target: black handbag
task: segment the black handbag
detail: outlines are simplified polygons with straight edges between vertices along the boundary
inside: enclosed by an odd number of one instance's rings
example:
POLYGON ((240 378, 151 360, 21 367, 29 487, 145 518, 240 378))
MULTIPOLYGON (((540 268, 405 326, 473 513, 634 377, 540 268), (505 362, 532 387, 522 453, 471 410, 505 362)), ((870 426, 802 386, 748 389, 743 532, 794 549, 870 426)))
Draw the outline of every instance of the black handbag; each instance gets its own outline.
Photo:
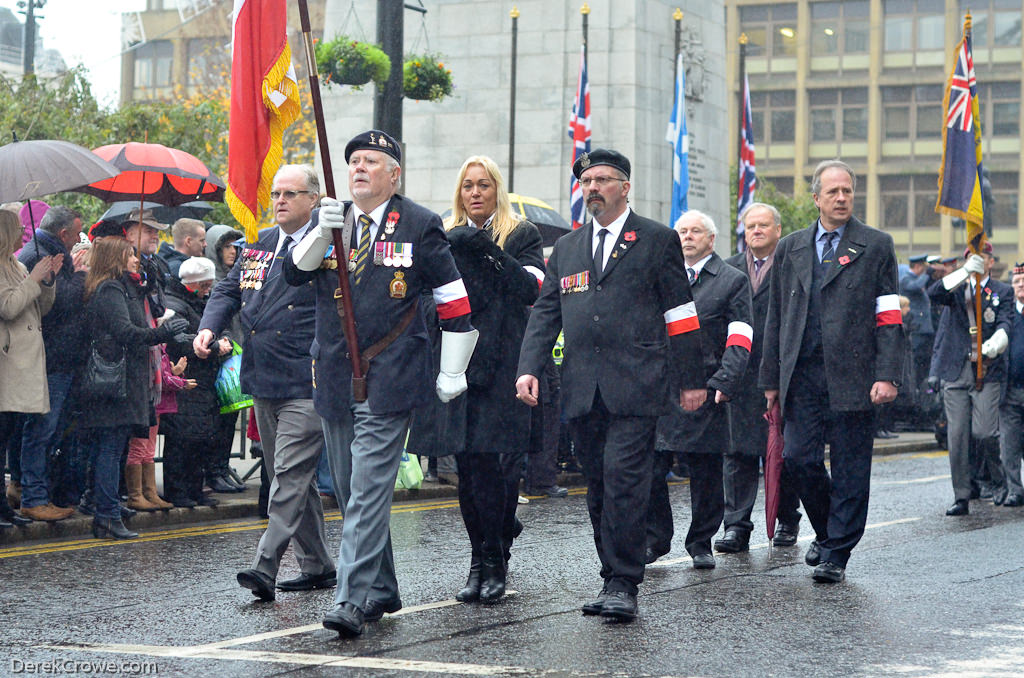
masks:
POLYGON ((82 394, 86 397, 119 400, 127 400, 126 370, 125 349, 121 347, 121 355, 118 360, 110 361, 103 357, 98 351, 93 340, 81 387, 82 394))

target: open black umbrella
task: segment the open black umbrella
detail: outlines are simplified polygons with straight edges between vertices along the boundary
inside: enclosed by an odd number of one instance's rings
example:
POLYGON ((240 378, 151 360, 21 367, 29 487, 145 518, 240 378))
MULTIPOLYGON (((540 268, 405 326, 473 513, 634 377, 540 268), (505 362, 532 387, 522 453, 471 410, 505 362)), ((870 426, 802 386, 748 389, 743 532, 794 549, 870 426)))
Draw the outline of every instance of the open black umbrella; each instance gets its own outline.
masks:
POLYGON ((24 201, 33 198, 59 192, 79 189, 93 182, 118 176, 120 170, 88 149, 69 142, 58 140, 37 140, 15 141, 0 147, 0 202, 24 201))
MULTIPOLYGON (((175 206, 166 206, 155 202, 145 201, 142 208, 151 210, 154 218, 161 223, 172 224, 178 219, 182 218, 203 219, 206 214, 213 210, 213 205, 205 201, 194 201, 175 206)), ((99 221, 105 221, 120 220, 133 211, 139 209, 139 203, 136 199, 132 201, 120 201, 113 203, 107 211, 100 217, 99 221)))

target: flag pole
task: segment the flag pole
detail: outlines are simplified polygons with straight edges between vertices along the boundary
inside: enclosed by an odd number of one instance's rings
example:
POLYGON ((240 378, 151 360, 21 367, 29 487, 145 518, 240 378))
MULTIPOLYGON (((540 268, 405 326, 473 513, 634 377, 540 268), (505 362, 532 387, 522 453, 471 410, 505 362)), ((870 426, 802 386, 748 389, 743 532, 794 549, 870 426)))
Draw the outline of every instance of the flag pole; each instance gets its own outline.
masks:
POLYGON ((515 5, 509 14, 512 21, 511 42, 510 112, 509 117, 509 149, 508 172, 508 192, 514 192, 515 141, 515 128, 517 84, 517 52, 518 20, 520 13, 515 5))
MULTIPOLYGON (((982 275, 976 273, 974 290, 975 300, 975 321, 977 326, 976 341, 976 353, 977 357, 975 390, 981 391, 984 384, 985 369, 982 351, 983 338, 982 297, 981 283, 982 275)), ((983 251, 986 239, 986 234, 983 227, 973 245, 975 253, 979 254, 983 251)), ((972 26, 972 19, 969 11, 965 14, 963 31, 965 40, 970 38, 972 26)), ((965 220, 965 235, 969 231, 965 220)), ((980 125, 980 121, 975 120, 973 125, 980 125)), ((973 246, 969 241, 968 245, 973 246)))
MULTIPOLYGON (((366 382, 359 349, 349 282, 347 260, 341 229, 331 229, 337 266, 338 286, 334 294, 337 310, 342 322, 343 332, 349 351, 352 373, 352 384, 353 398, 355 402, 363 402, 367 399, 366 382)), ((308 10, 307 0, 299 0, 299 11, 307 61, 308 76, 317 130, 318 142, 324 174, 325 189, 327 197, 336 198, 336 193, 319 85, 319 81, 308 10)))
MULTIPOLYGON (((679 7, 676 7, 672 15, 675 24, 674 29, 673 75, 673 84, 677 83, 678 79, 678 69, 679 61, 678 56, 681 51, 681 46, 682 38, 681 33, 682 21, 684 14, 679 7)), ((675 177, 671 177, 669 195, 674 199, 675 177)), ((670 166, 674 166, 674 159, 676 151, 673 145, 670 166)), ((674 205, 670 204, 670 216, 674 205)), ((674 91, 673 98, 678 97, 674 91)), ((669 227, 675 227, 670 222, 669 227)))

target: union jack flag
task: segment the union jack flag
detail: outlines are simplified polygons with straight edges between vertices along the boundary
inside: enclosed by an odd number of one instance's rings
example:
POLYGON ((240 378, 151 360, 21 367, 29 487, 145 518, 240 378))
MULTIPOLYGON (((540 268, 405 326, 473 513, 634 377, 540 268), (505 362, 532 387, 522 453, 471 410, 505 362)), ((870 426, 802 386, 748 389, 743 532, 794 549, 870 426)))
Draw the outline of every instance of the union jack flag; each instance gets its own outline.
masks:
POLYGON ((745 209, 754 202, 754 194, 756 186, 755 151, 752 123, 749 86, 746 74, 744 74, 743 83, 743 101, 742 122, 740 131, 739 148, 737 223, 736 227, 737 239, 737 248, 739 252, 745 251, 745 228, 741 217, 745 209))
POLYGON ((982 197, 982 150, 977 85, 973 59, 968 15, 966 19, 964 35, 957 47, 956 60, 948 82, 944 102, 946 112, 943 130, 943 160, 939 175, 939 194, 935 211, 961 218, 967 222, 967 243, 980 243, 978 236, 983 234, 984 209, 982 197))
MULTIPOLYGON (((577 90, 569 119, 568 134, 573 141, 572 154, 570 169, 581 154, 590 151, 591 124, 590 117, 590 95, 587 75, 585 46, 581 50, 581 58, 577 90)), ((585 208, 582 190, 576 177, 571 172, 570 189, 570 199, 572 229, 580 228, 583 224, 585 215, 585 208)))

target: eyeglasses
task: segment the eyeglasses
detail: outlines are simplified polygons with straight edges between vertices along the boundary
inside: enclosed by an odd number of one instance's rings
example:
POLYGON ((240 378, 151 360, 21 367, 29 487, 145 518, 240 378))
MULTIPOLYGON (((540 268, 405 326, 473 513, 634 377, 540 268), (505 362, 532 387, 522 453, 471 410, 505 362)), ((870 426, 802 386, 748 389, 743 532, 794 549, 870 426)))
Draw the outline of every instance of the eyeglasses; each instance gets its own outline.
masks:
POLYGON ((309 194, 313 191, 307 190, 296 191, 289 190, 285 191, 271 191, 270 198, 275 201, 282 197, 288 201, 293 200, 298 194, 309 194))
POLYGON ((622 182, 627 180, 608 176, 601 176, 597 177, 591 177, 579 179, 579 183, 582 188, 587 188, 592 184, 596 185, 598 188, 602 188, 611 182, 616 181, 622 182))

